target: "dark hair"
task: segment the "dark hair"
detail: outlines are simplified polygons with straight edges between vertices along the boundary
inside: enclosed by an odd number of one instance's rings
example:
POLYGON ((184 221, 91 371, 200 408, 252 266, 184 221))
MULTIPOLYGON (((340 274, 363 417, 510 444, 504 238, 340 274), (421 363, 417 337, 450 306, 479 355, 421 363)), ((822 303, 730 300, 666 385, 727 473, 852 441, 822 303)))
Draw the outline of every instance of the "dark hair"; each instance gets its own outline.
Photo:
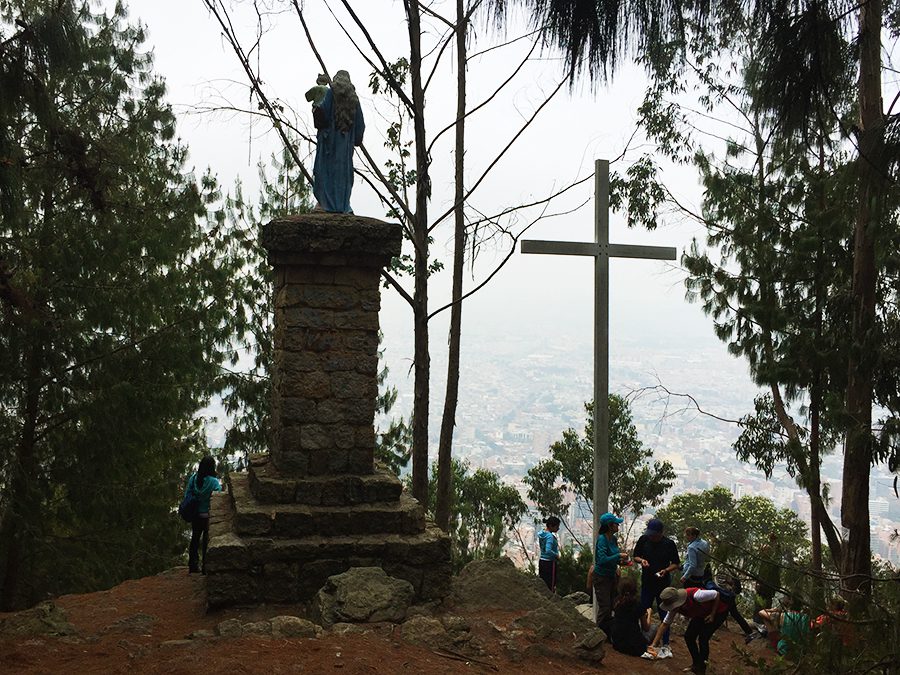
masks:
POLYGON ((685 535, 696 537, 700 536, 700 530, 695 527, 686 527, 684 531, 685 535))
POLYGON ((619 608, 620 606, 636 600, 637 592, 637 587, 636 582, 631 578, 626 576, 621 579, 618 588, 618 596, 617 596, 614 608, 619 608))
POLYGON ((551 527, 558 527, 561 522, 559 518, 555 516, 550 516, 545 520, 545 524, 548 528, 551 527))
POLYGON ((786 605, 788 610, 793 611, 800 612, 803 608, 803 602, 800 597, 795 595, 790 595, 786 600, 786 605))
POLYGON ((201 490, 206 476, 215 476, 216 472, 216 464, 213 456, 204 456, 199 463, 195 481, 195 486, 198 491, 201 490))
POLYGON ((605 522, 607 523, 601 523, 598 530, 598 534, 604 534, 608 532, 609 530, 609 522, 605 522))

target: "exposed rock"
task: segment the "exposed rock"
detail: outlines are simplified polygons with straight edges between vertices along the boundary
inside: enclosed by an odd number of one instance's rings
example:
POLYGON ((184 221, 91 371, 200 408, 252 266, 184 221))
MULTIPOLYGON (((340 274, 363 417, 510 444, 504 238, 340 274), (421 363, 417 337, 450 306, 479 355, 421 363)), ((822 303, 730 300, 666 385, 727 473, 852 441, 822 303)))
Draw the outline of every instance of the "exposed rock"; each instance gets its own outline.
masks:
POLYGON ((77 631, 68 621, 65 612, 52 601, 46 601, 28 610, 18 612, 0 620, 0 635, 11 635, 18 636, 43 634, 48 635, 72 635, 77 631))
POLYGON ((149 631, 151 625, 158 620, 156 617, 143 613, 137 613, 135 614, 118 620, 104 628, 104 632, 112 632, 121 631, 128 632, 145 633, 149 631))
POLYGON ((413 585, 406 581, 390 577, 380 567, 362 567, 351 569, 347 572, 329 577, 327 582, 314 599, 313 613, 321 619, 322 625, 329 625, 341 622, 356 623, 370 623, 386 621, 398 623, 404 620, 414 594, 413 585))
POLYGON ((201 629, 191 633, 188 637, 188 639, 206 639, 215 637, 215 633, 211 630, 205 629, 201 629))
POLYGON ((490 608, 498 610, 519 611, 528 611, 545 605, 548 601, 562 603, 561 598, 552 594, 538 577, 526 574, 516 569, 511 560, 504 558, 471 562, 456 576, 452 578, 450 600, 453 606, 471 610, 490 608))
POLYGON ((366 626, 358 624, 342 622, 334 623, 330 628, 330 632, 337 635, 365 634, 370 632, 370 628, 366 626))
POLYGON ((243 634, 243 626, 239 619, 228 619, 219 623, 216 628, 216 632, 219 636, 229 638, 240 638, 243 634))
POLYGON ((251 635, 272 635, 272 624, 268 621, 258 621, 256 622, 250 622, 242 625, 242 631, 244 636, 251 635))
POLYGON ((278 637, 284 637, 315 638, 322 631, 321 627, 307 620, 295 616, 283 615, 272 618, 270 622, 273 636, 278 637))
POLYGON ((471 629, 470 621, 464 617, 452 615, 445 615, 441 620, 443 625, 447 631, 454 632, 452 631, 466 632, 471 629))
POLYGON ((439 619, 421 616, 417 616, 403 623, 401 629, 401 637, 407 642, 432 648, 448 648, 453 642, 439 619))
POLYGON ((592 602, 591 598, 586 592, 578 591, 565 596, 564 595, 564 599, 571 602, 577 606, 578 605, 588 604, 592 602))

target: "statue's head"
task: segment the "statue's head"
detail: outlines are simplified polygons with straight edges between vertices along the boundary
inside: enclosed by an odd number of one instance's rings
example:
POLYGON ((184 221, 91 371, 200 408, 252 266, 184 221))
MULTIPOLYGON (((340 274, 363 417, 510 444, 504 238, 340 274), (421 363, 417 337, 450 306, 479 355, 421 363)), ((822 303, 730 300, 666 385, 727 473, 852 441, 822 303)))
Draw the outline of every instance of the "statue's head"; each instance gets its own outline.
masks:
POLYGON ((344 70, 338 70, 333 79, 334 83, 345 85, 351 85, 350 77, 348 71, 344 70))
POLYGON ((321 86, 328 85, 330 81, 329 77, 325 74, 319 74, 316 80, 316 84, 321 86))

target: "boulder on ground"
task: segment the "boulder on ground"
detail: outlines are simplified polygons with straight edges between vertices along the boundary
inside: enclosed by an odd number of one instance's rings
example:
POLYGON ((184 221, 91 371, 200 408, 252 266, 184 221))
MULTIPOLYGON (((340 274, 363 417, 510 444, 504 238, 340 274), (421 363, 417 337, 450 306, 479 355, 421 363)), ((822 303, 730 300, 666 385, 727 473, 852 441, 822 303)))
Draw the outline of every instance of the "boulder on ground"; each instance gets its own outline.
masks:
POLYGON ((240 620, 233 618, 222 621, 218 624, 216 628, 217 635, 227 638, 240 638, 243 634, 243 626, 240 620))
POLYGON ((416 616, 403 623, 401 629, 401 638, 407 642, 418 645, 433 648, 448 648, 454 643, 441 621, 434 618, 422 616, 416 616))
POLYGON ((324 626, 342 622, 350 623, 403 622, 414 595, 414 588, 409 582, 388 576, 380 567, 351 568, 347 572, 329 577, 325 585, 318 593, 313 604, 313 612, 324 626))
POLYGON ((280 637, 289 638, 293 637, 306 638, 315 638, 322 628, 307 620, 295 616, 285 615, 273 617, 270 622, 273 637, 280 637))
POLYGON ((591 597, 585 592, 581 591, 578 591, 564 596, 564 599, 576 605, 590 604, 592 601, 591 597))
POLYGON ((76 632, 74 627, 68 621, 65 612, 52 601, 46 601, 30 609, 12 614, 0 620, 0 635, 14 636, 37 635, 54 635, 63 636, 72 635, 76 632))
POLYGON ((561 598, 552 594, 538 577, 526 574, 516 569, 512 561, 505 558, 474 561, 465 566, 452 580, 449 602, 454 606, 468 610, 490 609, 513 611, 529 611, 544 605, 549 601, 561 602, 561 598))

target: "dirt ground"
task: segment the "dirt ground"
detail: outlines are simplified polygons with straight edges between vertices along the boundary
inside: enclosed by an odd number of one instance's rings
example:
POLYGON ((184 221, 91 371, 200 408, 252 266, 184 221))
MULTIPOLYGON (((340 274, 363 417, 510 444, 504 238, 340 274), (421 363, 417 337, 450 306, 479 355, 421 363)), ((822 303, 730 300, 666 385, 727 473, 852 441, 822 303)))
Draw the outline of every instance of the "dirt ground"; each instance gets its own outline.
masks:
MULTIPOLYGON (((371 634, 338 635, 327 633, 317 639, 278 639, 264 636, 186 639, 196 630, 213 630, 223 619, 261 620, 284 614, 304 615, 303 607, 275 606, 206 612, 204 577, 187 574, 186 568, 176 568, 155 576, 126 582, 110 590, 89 594, 64 596, 55 600, 75 629, 75 634, 61 637, 38 635, 13 638, 0 636, 0 673, 147 673, 195 675, 199 673, 311 673, 372 674, 413 673, 417 675, 468 673, 576 674, 593 672, 658 674, 679 672, 690 663, 682 638, 672 636, 674 658, 654 663, 616 653, 609 647, 602 666, 594 667, 580 662, 537 655, 521 660, 510 654, 498 631, 479 635, 486 652, 475 660, 408 644, 400 639, 399 629, 383 628, 371 634)), ((711 646, 711 674, 749 672, 735 648, 745 648, 741 635, 722 629, 711 646)), ((496 627, 505 627, 516 617, 507 613, 484 614, 496 627)), ((749 647, 755 657, 765 652, 766 647, 759 640, 749 647)))

